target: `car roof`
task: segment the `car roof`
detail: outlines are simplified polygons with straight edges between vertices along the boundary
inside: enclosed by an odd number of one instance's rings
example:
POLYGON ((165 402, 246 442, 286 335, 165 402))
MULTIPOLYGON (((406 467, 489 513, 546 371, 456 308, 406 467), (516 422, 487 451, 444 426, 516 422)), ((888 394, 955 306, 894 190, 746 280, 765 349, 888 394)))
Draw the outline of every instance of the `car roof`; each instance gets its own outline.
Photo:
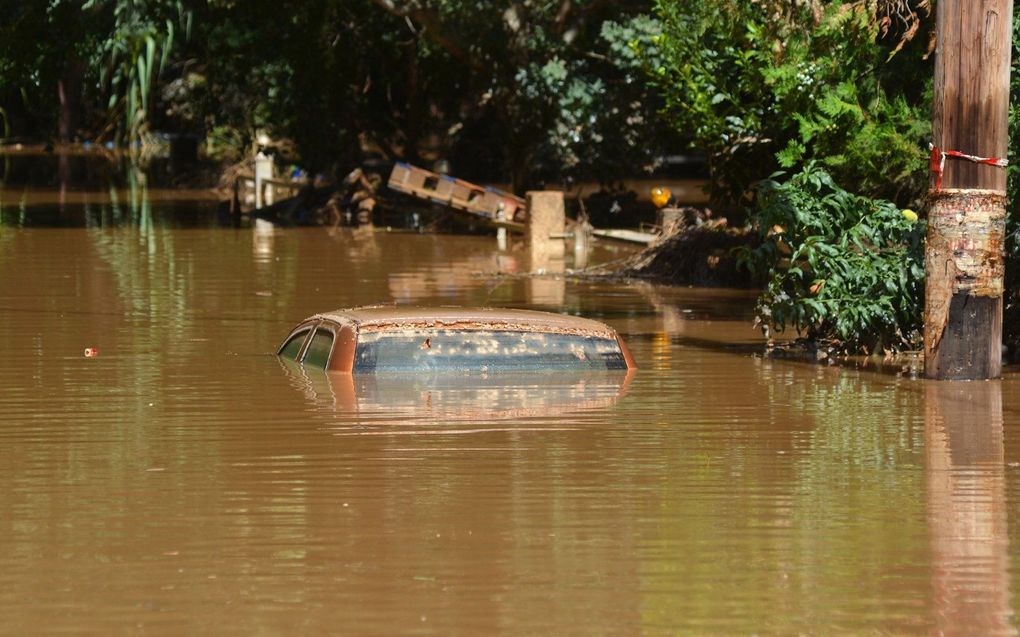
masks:
POLYGON ((615 330, 599 321, 561 314, 531 310, 471 307, 418 307, 396 306, 369 306, 319 313, 309 319, 327 319, 341 324, 350 325, 359 331, 363 330, 372 331, 393 327, 406 326, 431 327, 444 326, 477 329, 511 329, 516 331, 579 332, 615 338, 615 330))

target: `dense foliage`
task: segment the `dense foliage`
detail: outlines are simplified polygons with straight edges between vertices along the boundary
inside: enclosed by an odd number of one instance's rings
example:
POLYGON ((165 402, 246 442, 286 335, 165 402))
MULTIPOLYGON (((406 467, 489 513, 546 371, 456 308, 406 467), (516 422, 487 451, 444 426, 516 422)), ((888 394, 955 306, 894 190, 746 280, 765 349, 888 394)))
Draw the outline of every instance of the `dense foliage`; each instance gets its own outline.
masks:
POLYGON ((745 0, 706 3, 699 0, 658 0, 657 7, 664 33, 657 43, 659 62, 652 74, 668 100, 665 114, 678 129, 692 132, 694 145, 708 152, 711 165, 713 194, 717 207, 744 208, 755 183, 779 168, 795 169, 812 160, 825 167, 839 183, 865 195, 888 198, 904 205, 917 205, 926 184, 924 161, 930 130, 926 92, 931 80, 931 66, 925 61, 927 38, 914 37, 934 25, 923 20, 923 6, 891 14, 893 2, 745 0))
POLYGON ((759 186, 757 218, 762 242, 755 250, 744 250, 743 261, 755 272, 766 274, 768 284, 758 300, 755 314, 767 333, 790 326, 809 337, 834 340, 839 349, 872 352, 920 346, 924 280, 924 225, 913 211, 899 209, 890 202, 854 195, 840 188, 824 170, 812 164, 783 183, 768 179, 759 186))
POLYGON ((389 158, 427 162, 443 157, 465 178, 512 179, 517 186, 572 177, 607 181, 648 168, 679 137, 654 115, 663 102, 644 79, 643 65, 628 44, 648 37, 654 23, 645 0, 609 4, 594 0, 523 0, 511 3, 403 0, 61 0, 29 3, 0 0, 11 19, 0 23, 0 106, 11 135, 143 142, 153 130, 204 137, 221 156, 246 151, 259 130, 293 143, 287 150, 317 171, 361 161, 367 148, 389 158))
POLYGON ((898 207, 921 207, 928 180, 926 157, 930 133, 930 38, 924 37, 934 26, 927 1, 879 0, 872 2, 829 0, 795 3, 772 0, 736 0, 708 3, 695 0, 659 0, 657 8, 663 27, 652 76, 667 97, 666 114, 676 127, 692 131, 694 144, 708 152, 714 205, 747 222, 761 234, 761 247, 742 253, 743 262, 767 285, 757 301, 757 320, 768 335, 790 327, 809 338, 830 340, 846 351, 877 351, 919 346, 923 295, 923 227, 911 210, 905 217, 898 207), (792 177, 770 175, 780 169, 792 177))
POLYGON ((887 7, 912 4, 904 0, 787 2, 783 0, 660 0, 654 12, 647 0, 517 0, 510 3, 407 0, 61 0, 34 3, 0 0, 6 20, 0 23, 0 109, 11 135, 145 142, 150 131, 192 134, 209 140, 216 153, 245 151, 259 129, 294 142, 294 150, 311 169, 358 162, 367 148, 389 157, 421 161, 445 158, 465 177, 512 179, 516 186, 574 177, 607 182, 654 167, 657 157, 677 152, 686 140, 709 155, 717 203, 740 204, 753 183, 780 166, 794 169, 810 158, 823 164, 839 182, 862 192, 908 204, 920 192, 927 117, 918 114, 929 72, 919 72, 927 43, 917 36, 919 20, 900 22, 887 7))
MULTIPOLYGON (((1020 164, 1011 151, 1010 164, 1008 169, 1007 238, 1005 249, 1007 258, 1005 279, 1003 328, 1005 340, 1014 354, 1015 360, 1020 349, 1020 164)), ((1013 33, 1011 59, 1009 128, 1009 149, 1020 149, 1020 12, 1015 11, 1013 17, 1013 33)))
MULTIPOLYGON (((192 15, 179 0, 87 0, 81 8, 86 11, 108 7, 113 16, 112 30, 92 52, 91 69, 98 72, 98 88, 108 97, 106 109, 119 141, 143 141, 150 133, 150 116, 158 82, 172 54, 178 30, 183 31, 184 37, 190 36, 192 15)), ((57 3, 66 3, 70 0, 56 0, 57 3)))

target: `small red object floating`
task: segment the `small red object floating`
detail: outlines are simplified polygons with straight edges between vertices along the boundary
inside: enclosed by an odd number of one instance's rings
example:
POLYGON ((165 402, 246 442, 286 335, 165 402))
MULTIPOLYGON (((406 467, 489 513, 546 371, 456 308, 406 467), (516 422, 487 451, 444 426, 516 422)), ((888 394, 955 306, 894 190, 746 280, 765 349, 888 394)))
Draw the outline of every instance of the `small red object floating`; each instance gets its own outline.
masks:
POLYGON ((90 358, 98 356, 98 349, 93 347, 89 347, 84 350, 84 356, 90 358))

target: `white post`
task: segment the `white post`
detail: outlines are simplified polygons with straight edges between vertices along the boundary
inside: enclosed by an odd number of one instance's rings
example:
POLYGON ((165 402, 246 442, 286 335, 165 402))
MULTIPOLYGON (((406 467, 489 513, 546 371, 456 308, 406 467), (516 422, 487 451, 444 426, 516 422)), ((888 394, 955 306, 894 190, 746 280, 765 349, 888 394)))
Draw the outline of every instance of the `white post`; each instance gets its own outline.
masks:
POLYGON ((266 205, 271 205, 273 202, 273 192, 271 187, 266 190, 264 180, 273 179, 274 175, 274 167, 272 158, 260 150, 255 157, 255 208, 259 209, 266 205))
MULTIPOLYGON (((502 226, 497 228, 496 236, 497 240, 497 247, 499 251, 507 251, 507 228, 502 226)), ((502 222, 506 220, 505 209, 503 202, 499 202, 496 212, 496 217, 497 221, 502 222)))

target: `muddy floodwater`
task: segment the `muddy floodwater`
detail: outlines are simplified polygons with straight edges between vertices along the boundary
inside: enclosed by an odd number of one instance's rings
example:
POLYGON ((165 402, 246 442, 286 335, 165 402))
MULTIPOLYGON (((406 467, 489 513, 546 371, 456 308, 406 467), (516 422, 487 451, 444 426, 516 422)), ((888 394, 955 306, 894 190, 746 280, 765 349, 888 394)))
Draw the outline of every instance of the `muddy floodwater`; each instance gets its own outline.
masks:
MULTIPOLYGON (((987 383, 932 383, 897 374, 762 359, 751 324, 752 293, 499 276, 528 268, 519 247, 500 254, 492 237, 216 225, 212 202, 163 201, 141 207, 130 192, 60 198, 7 189, 0 203, 0 634, 75 632, 98 634, 588 635, 1013 635, 1020 583, 1020 377, 987 383), (640 368, 635 374, 490 376, 482 378, 339 378, 281 363, 272 353, 290 328, 311 313, 347 306, 392 302, 428 305, 489 305, 560 311, 606 321, 624 335, 640 368)), ((627 249, 601 247, 592 262, 622 258, 627 249)))

